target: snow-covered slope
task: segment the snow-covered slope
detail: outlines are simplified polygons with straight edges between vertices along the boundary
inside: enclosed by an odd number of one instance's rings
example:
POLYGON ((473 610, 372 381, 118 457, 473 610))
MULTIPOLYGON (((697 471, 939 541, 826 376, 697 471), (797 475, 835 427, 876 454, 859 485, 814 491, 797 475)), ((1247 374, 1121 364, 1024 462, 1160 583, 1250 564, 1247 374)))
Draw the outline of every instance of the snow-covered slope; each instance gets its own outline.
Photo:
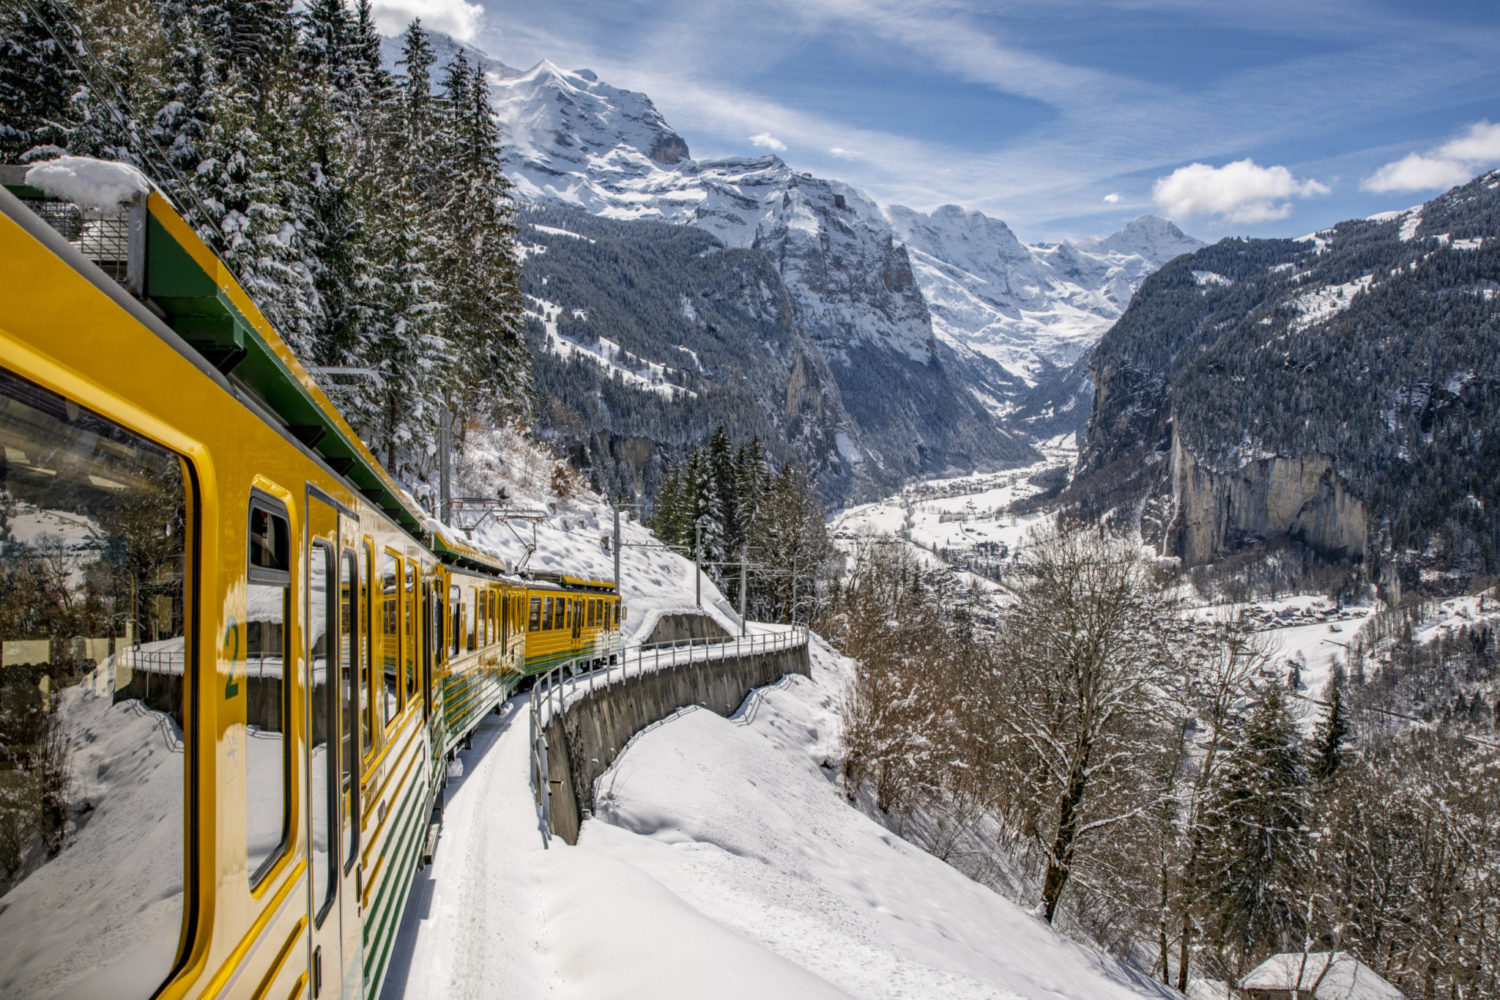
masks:
MULTIPOLYGON (((816 641, 811 678, 791 677, 752 696, 731 720, 698 710, 683 711, 637 737, 599 783, 597 818, 585 821, 579 845, 542 844, 528 778, 525 695, 482 724, 446 792, 444 827, 433 865, 416 876, 385 987, 385 997, 725 998, 917 997, 1079 1000, 1177 996, 1100 954, 1064 938, 1039 919, 903 840, 846 803, 828 761, 836 761, 840 702, 849 664, 816 641)), ((609 558, 598 548, 608 511, 595 497, 548 498, 537 477, 512 481, 515 497, 556 511, 539 529, 536 563, 600 572, 609 558)), ((629 612, 625 625, 638 637, 658 615, 693 607, 691 564, 665 549, 634 545, 623 550, 622 590, 629 612)), ((706 610, 725 624, 734 624, 726 603, 710 582, 704 585, 706 610)), ((500 448, 493 457, 498 467, 526 460, 521 450, 500 448)), ((504 533, 486 525, 486 540, 505 549, 504 533)), ((647 542, 643 528, 627 524, 628 540, 647 542)))

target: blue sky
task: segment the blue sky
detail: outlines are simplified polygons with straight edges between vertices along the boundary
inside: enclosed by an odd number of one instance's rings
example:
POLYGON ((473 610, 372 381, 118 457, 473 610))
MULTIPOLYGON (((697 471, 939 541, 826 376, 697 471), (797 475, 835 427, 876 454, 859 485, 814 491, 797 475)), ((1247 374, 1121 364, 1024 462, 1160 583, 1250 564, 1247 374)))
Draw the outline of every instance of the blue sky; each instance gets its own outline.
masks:
POLYGON ((944 0, 523 0, 377 0, 377 10, 393 25, 415 14, 520 69, 546 58, 565 68, 591 68, 611 84, 646 92, 698 158, 775 151, 796 168, 852 183, 882 201, 926 209, 951 201, 1005 220, 1027 240, 1108 233, 1143 212, 1166 215, 1196 236, 1298 235, 1340 220, 1418 203, 1500 161, 1500 2, 1378 0, 944 0))

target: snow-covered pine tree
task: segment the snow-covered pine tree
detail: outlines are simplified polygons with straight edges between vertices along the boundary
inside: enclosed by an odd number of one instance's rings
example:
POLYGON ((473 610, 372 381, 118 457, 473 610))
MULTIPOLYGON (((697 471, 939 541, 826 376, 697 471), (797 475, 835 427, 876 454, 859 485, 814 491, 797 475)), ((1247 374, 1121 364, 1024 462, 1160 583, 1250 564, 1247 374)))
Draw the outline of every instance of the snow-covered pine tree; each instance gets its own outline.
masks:
MULTIPOLYGON (((727 432, 723 425, 719 425, 709 440, 707 451, 707 457, 714 490, 718 498, 722 521, 721 558, 738 558, 744 533, 740 518, 733 449, 727 432)), ((720 569, 718 578, 722 582, 724 570, 720 569)))
MULTIPOLYGON (((297 183, 303 214, 301 222, 309 270, 318 308, 312 318, 311 343, 312 359, 319 365, 342 366, 351 363, 365 310, 360 300, 363 279, 370 270, 369 228, 364 223, 365 212, 357 197, 359 125, 369 95, 364 85, 356 27, 343 0, 314 0, 302 14, 297 57, 301 98, 298 109, 297 142, 300 152, 297 183)), ((325 380, 331 390, 337 383, 325 380)))
POLYGON ((431 176, 431 137, 436 128, 430 82, 431 45, 415 20, 406 33, 403 63, 408 73, 384 92, 376 124, 380 128, 378 156, 368 180, 364 203, 376 238, 369 274, 361 291, 364 303, 353 361, 378 373, 375 391, 355 393, 363 405, 358 415, 361 434, 392 471, 414 486, 428 473, 435 443, 437 408, 441 401, 441 369, 450 349, 438 330, 442 302, 432 272, 437 221, 423 186, 431 176))
MULTIPOLYGON (((501 419, 527 411, 525 372, 530 362, 521 335, 520 280, 508 183, 501 169, 499 135, 483 71, 470 65, 461 49, 445 71, 438 130, 434 138, 436 199, 445 239, 437 246, 445 329, 453 350, 447 388, 449 410, 501 419)), ((460 445, 465 428, 459 427, 460 445)))
POLYGON ((1332 778, 1341 767, 1350 730, 1350 724, 1344 702, 1344 692, 1345 680, 1342 666, 1338 666, 1331 674, 1324 688, 1323 699, 1327 707, 1325 713, 1316 730, 1311 757, 1311 768, 1313 776, 1318 782, 1325 782, 1332 778))
MULTIPOLYGON (((707 449, 697 449, 692 453, 687 465, 687 486, 689 517, 686 525, 687 543, 695 545, 698 560, 703 563, 720 563, 724 557, 724 518, 722 498, 718 490, 710 454, 707 449)), ((719 583, 722 567, 713 566, 708 569, 710 577, 719 583)))
MULTIPOLYGON (((155 112, 147 127, 149 158, 147 169, 168 189, 184 196, 194 174, 206 157, 206 143, 212 122, 210 100, 216 84, 213 57, 192 0, 164 0, 160 7, 165 49, 155 112)), ((197 227, 209 227, 210 220, 202 217, 197 203, 191 198, 178 199, 188 219, 197 227)))
POLYGON ((60 149, 73 122, 74 99, 86 86, 78 67, 83 57, 83 36, 78 24, 78 10, 72 0, 35 0, 29 3, 4 4, 0 9, 0 162, 19 163, 30 153, 45 155, 44 148, 60 149))
POLYGON ((1238 972, 1244 971, 1268 954, 1301 946, 1303 911, 1301 885, 1307 845, 1304 825, 1309 780, 1301 737, 1286 705, 1284 689, 1273 682, 1260 691, 1249 719, 1227 755, 1224 782, 1205 820, 1204 866, 1199 882, 1207 915, 1208 932, 1238 972))

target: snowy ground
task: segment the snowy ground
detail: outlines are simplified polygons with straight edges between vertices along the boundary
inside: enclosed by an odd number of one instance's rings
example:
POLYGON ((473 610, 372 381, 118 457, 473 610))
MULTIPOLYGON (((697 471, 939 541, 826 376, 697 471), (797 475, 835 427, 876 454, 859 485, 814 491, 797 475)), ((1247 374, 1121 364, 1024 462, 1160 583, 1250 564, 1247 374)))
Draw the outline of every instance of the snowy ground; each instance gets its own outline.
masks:
POLYGON ((877 536, 899 536, 910 542, 922 563, 931 566, 939 564, 933 552, 974 550, 988 543, 1005 548, 1011 558, 1024 544, 1029 534, 1049 518, 1045 513, 1011 513, 1010 505, 1041 493, 1044 487, 1031 480, 1044 472, 1074 465, 1077 453, 1071 434, 1042 444, 1043 460, 1031 466, 999 472, 928 481, 909 486, 896 496, 840 511, 833 518, 831 528, 836 544, 850 552, 862 538, 877 536))
POLYGON ((1169 997, 1175 994, 1052 931, 1046 924, 895 836, 845 803, 826 764, 836 753, 838 696, 844 669, 835 653, 819 643, 811 680, 794 676, 755 694, 732 720, 702 710, 681 712, 638 737, 599 783, 599 817, 585 822, 579 846, 544 849, 527 781, 527 736, 524 697, 481 726, 473 750, 462 755, 466 774, 450 783, 444 831, 433 866, 417 876, 384 996, 391 997, 702 997, 707 998, 906 997, 1062 998, 1169 997))
MULTIPOLYGON (((847 997, 1106 998, 1176 996, 1099 954, 1062 937, 1040 920, 898 837, 845 802, 836 781, 838 710, 848 664, 816 639, 812 678, 791 677, 752 696, 732 720, 704 711, 681 712, 638 736, 599 783, 599 815, 585 822, 578 846, 544 845, 528 781, 528 715, 525 695, 482 723, 447 792, 444 827, 433 865, 416 876, 384 991, 386 997, 764 998, 847 997)), ((540 486, 547 470, 537 470, 528 487, 523 477, 513 499, 548 509, 530 565, 611 576, 613 555, 601 543, 611 526, 608 508, 587 500, 557 501, 540 486)), ((692 564, 656 545, 644 528, 625 522, 621 577, 628 640, 644 638, 659 614, 695 610, 692 564)), ((524 551, 515 534, 488 523, 472 540, 514 560, 524 551)), ((703 609, 728 627, 738 626, 728 601, 705 579, 703 609)), ((988 503, 1035 490, 1021 480, 987 483, 988 503)), ((493 464, 512 465, 525 459, 497 448, 493 464)))

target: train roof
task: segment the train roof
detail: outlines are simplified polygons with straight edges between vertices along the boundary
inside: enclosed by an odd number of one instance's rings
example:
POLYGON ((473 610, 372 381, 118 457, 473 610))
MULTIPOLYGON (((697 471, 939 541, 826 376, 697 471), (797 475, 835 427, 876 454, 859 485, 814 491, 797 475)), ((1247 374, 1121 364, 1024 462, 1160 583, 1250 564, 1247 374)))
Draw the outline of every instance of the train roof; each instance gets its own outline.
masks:
MULTIPOLYGON (((115 210, 71 202, 65 191, 43 190, 33 167, 0 167, 0 182, 112 278, 159 316, 209 366, 224 375, 283 423, 287 431, 400 526, 448 562, 491 573, 505 572, 503 561, 432 531, 423 511, 373 455, 230 272, 163 195, 141 175, 142 189, 123 193, 115 210), (118 230, 118 239, 89 238, 109 224, 118 230)), ((124 170, 123 165, 102 164, 124 170)))

